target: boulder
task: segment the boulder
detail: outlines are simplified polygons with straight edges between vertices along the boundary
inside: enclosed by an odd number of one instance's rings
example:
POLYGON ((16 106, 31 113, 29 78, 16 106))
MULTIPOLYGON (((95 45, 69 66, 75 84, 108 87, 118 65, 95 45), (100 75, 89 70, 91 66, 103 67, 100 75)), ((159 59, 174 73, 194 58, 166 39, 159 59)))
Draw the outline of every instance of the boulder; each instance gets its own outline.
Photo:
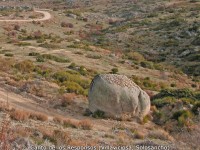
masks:
POLYGON ((100 74, 102 75, 97 75, 92 81, 90 86, 88 98, 89 100, 89 110, 93 113, 100 111, 104 112, 104 113, 106 117, 110 117, 116 119, 121 118, 125 116, 142 118, 149 113, 150 109, 150 99, 147 93, 144 91, 137 85, 134 82, 123 75, 111 74, 100 74))

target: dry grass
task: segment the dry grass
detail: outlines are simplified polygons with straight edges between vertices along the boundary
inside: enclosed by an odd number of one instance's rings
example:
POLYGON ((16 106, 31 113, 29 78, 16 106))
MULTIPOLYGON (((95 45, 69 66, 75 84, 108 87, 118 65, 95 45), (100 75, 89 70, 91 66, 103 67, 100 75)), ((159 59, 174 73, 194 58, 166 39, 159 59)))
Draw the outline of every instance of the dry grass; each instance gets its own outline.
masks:
POLYGON ((59 124, 63 124, 63 118, 59 117, 54 117, 53 120, 54 122, 59 124))
POLYGON ((93 125, 92 125, 91 121, 87 119, 79 121, 74 120, 70 119, 66 119, 61 117, 54 117, 53 120, 55 123, 58 123, 64 126, 64 127, 79 128, 83 129, 84 130, 91 130, 93 125))
POLYGON ((47 121, 48 120, 48 116, 44 114, 40 113, 31 113, 30 116, 31 119, 43 121, 47 121))
POLYGON ((72 93, 70 93, 62 95, 61 100, 61 105, 64 107, 68 106, 66 105, 71 105, 73 102, 74 97, 75 99, 76 94, 72 93))
POLYGON ((59 130, 54 130, 53 136, 51 137, 55 140, 55 144, 59 145, 68 144, 69 141, 71 140, 70 135, 68 132, 66 132, 59 130))
POLYGON ((149 138, 157 139, 164 140, 168 140, 172 141, 173 139, 168 133, 162 130, 158 129, 157 130, 151 131, 148 135, 149 138))
POLYGON ((27 111, 21 110, 16 109, 16 110, 10 112, 10 116, 12 120, 13 119, 19 121, 25 121, 29 119, 39 120, 42 121, 46 121, 48 120, 48 116, 44 114, 40 113, 36 113, 27 111))
POLYGON ((79 123, 80 122, 69 119, 65 119, 67 120, 63 120, 63 124, 65 127, 78 128, 79 128, 79 123))
POLYGON ((89 141, 86 141, 86 139, 70 139, 72 140, 68 141, 68 145, 79 146, 97 146, 99 142, 97 139, 89 139, 89 141))
POLYGON ((144 139, 145 138, 145 134, 144 133, 139 131, 135 131, 135 138, 140 139, 144 139))
POLYGON ((43 134, 43 137, 52 137, 53 135, 53 131, 45 127, 42 127, 42 126, 38 128, 39 129, 37 130, 43 134))
POLYGON ((32 131, 32 129, 31 128, 25 127, 18 125, 17 127, 16 125, 15 132, 15 133, 17 136, 28 137, 33 134, 32 131))
POLYGON ((4 111, 2 112, 8 111, 8 112, 12 110, 13 109, 10 105, 5 102, 0 102, 0 111, 4 111))
POLYGON ((83 120, 79 122, 79 125, 82 129, 87 130, 91 130, 93 125, 92 124, 90 120, 86 119, 87 120, 83 120))
POLYGON ((30 113, 26 111, 20 110, 14 110, 14 111, 10 113, 10 117, 15 120, 20 121, 24 121, 29 119, 30 115, 30 113))
POLYGON ((10 122, 8 116, 6 115, 2 123, 0 133, 0 144, 1 142, 0 147, 0 149, 5 150, 10 150, 11 148, 9 142, 9 140, 14 140, 12 139, 13 137, 9 134, 11 134, 10 129, 10 122))
POLYGON ((69 141, 69 145, 78 146, 86 146, 86 143, 82 140, 73 140, 73 139, 69 141))

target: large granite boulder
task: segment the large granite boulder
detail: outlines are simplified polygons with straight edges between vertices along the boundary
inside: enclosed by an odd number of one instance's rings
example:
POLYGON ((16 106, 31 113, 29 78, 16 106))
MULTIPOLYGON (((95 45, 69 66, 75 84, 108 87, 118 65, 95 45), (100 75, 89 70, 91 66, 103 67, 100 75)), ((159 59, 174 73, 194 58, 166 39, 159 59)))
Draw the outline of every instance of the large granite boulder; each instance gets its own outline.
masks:
POLYGON ((101 75, 97 75, 93 80, 90 87, 89 94, 89 110, 93 113, 100 111, 104 112, 106 117, 117 118, 115 119, 125 116, 142 118, 149 113, 150 109, 150 99, 147 93, 144 91, 137 85, 134 82, 123 75, 109 74, 103 74, 101 75))

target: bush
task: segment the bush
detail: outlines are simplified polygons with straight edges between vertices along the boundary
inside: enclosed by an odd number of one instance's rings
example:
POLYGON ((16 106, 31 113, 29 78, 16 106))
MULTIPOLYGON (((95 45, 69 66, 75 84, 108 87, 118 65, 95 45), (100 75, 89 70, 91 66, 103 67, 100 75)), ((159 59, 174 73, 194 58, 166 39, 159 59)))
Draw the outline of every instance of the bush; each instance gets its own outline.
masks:
POLYGON ((192 111, 195 115, 199 115, 200 113, 200 102, 198 102, 193 106, 192 111))
POLYGON ((36 61, 39 62, 45 62, 45 59, 40 55, 36 57, 36 61))
POLYGON ((41 55, 39 53, 35 52, 31 52, 27 55, 30 56, 36 56, 41 55))
POLYGON ((61 99, 61 106, 64 107, 65 107, 72 104, 73 102, 73 98, 75 97, 75 93, 74 95, 70 94, 64 94, 61 99))
POLYGON ((14 25, 14 30, 20 31, 18 30, 20 30, 20 26, 18 25, 14 25))
POLYGON ((30 116, 31 119, 43 121, 47 121, 48 120, 48 116, 44 114, 40 113, 31 113, 30 116))
POLYGON ((126 57, 131 60, 133 60, 137 62, 140 62, 145 60, 145 58, 143 57, 144 56, 137 52, 130 52, 126 54, 126 57))
POLYGON ((80 74, 84 76, 87 75, 87 71, 85 67, 84 66, 80 66, 79 70, 78 70, 80 74))
POLYGON ((54 60, 52 61, 64 63, 70 62, 68 59, 56 56, 48 54, 44 54, 40 56, 43 57, 45 59, 54 60))
POLYGON ((182 114, 178 119, 178 124, 181 126, 187 126, 187 127, 191 125, 192 123, 191 117, 192 119, 192 113, 188 111, 183 112, 182 114))
POLYGON ((57 80, 57 81, 60 85, 64 86, 64 90, 65 89, 69 92, 74 92, 78 94, 87 95, 87 91, 86 91, 89 87, 90 86, 90 82, 88 80, 82 79, 81 80, 80 74, 79 74, 76 72, 69 72, 62 71, 55 73, 53 76, 53 78, 57 80))
POLYGON ((51 44, 50 44, 46 42, 45 43, 38 45, 41 47, 48 48, 52 48, 52 49, 56 48, 60 48, 60 46, 59 45, 51 44))
POLYGON ((163 90, 160 90, 162 91, 158 94, 154 96, 154 99, 167 97, 171 97, 180 98, 178 99, 183 98, 189 98, 195 100, 199 99, 198 98, 198 95, 199 93, 192 92, 191 90, 187 89, 176 89, 174 90, 167 89, 163 90))
POLYGON ((63 124, 63 120, 64 121, 61 117, 54 117, 53 120, 55 123, 63 124))
POLYGON ((152 105, 155 105, 157 107, 162 107, 168 104, 174 104, 176 101, 176 99, 172 97, 163 97, 165 98, 157 99, 156 99, 152 101, 152 105))
POLYGON ((69 119, 63 121, 63 126, 65 127, 78 128, 79 127, 79 123, 77 121, 73 121, 69 119))
POLYGON ((143 86, 146 88, 156 90, 157 89, 157 85, 150 80, 145 79, 143 82, 143 86))
POLYGON ((91 130, 92 128, 92 123, 88 120, 83 120, 79 122, 79 126, 84 130, 91 130))
POLYGON ((153 63, 148 61, 143 61, 139 64, 144 68, 154 69, 152 68, 154 68, 153 63))
POLYGON ((15 120, 20 121, 24 121, 29 119, 30 115, 30 113, 25 111, 18 110, 14 110, 16 111, 11 112, 10 117, 15 120))
POLYGON ((74 27, 72 23, 61 22, 61 27, 65 27, 72 28, 74 27))
POLYGON ((176 84, 175 83, 171 83, 170 86, 172 87, 176 87, 176 84))
POLYGON ((154 82, 148 77, 144 78, 136 76, 133 75, 132 78, 133 81, 142 88, 149 89, 150 90, 159 91, 162 85, 161 84, 163 83, 158 83, 154 82))
POLYGON ((158 129, 157 129, 153 131, 150 131, 149 135, 148 133, 148 138, 153 139, 165 140, 168 141, 173 139, 169 134, 168 132, 158 129))
POLYGON ((111 71, 112 74, 117 74, 118 72, 118 68, 113 68, 111 71))
POLYGON ((65 85, 67 92, 72 93, 73 93, 73 92, 77 94, 81 94, 84 95, 84 90, 78 83, 71 81, 67 81, 65 82, 61 85, 65 85))
POLYGON ((142 120, 142 124, 144 124, 149 123, 147 122, 151 120, 150 115, 146 115, 142 120))
POLYGON ((22 61, 14 65, 14 67, 23 73, 29 73, 33 71, 35 67, 35 66, 32 61, 28 60, 23 60, 25 61, 22 61))
POLYGON ((95 111, 92 115, 92 117, 97 118, 105 118, 105 112, 101 111, 102 110, 99 110, 95 111))
POLYGON ((54 130, 53 135, 50 137, 48 138, 52 139, 49 141, 51 141, 56 145, 65 145, 69 143, 70 139, 70 137, 68 133, 64 132, 61 130, 62 131, 58 130, 54 130))
POLYGON ((103 57, 100 55, 96 55, 92 54, 94 55, 88 54, 86 57, 94 59, 99 59, 103 57))
POLYGON ((193 62, 197 61, 195 62, 200 62, 200 54, 191 54, 193 55, 189 55, 187 58, 188 61, 195 61, 193 62))
POLYGON ((52 60, 56 62, 65 63, 70 62, 68 59, 56 56, 48 54, 45 54, 41 55, 37 55, 36 61, 39 62, 44 62, 46 58, 47 59, 52 60))
POLYGON ((30 46, 31 44, 32 43, 24 42, 20 42, 16 44, 19 46, 30 46))
POLYGON ((177 120, 180 127, 181 126, 190 126, 192 122, 191 118, 193 117, 192 113, 190 111, 186 110, 182 110, 178 111, 173 114, 172 118, 177 120))
POLYGON ((200 46, 200 36, 198 37, 194 40, 192 42, 193 45, 200 46))
POLYGON ((13 57, 15 55, 11 53, 6 53, 5 56, 9 57, 13 57))
POLYGON ((68 68, 73 69, 75 69, 76 65, 75 63, 71 63, 68 67, 68 68))

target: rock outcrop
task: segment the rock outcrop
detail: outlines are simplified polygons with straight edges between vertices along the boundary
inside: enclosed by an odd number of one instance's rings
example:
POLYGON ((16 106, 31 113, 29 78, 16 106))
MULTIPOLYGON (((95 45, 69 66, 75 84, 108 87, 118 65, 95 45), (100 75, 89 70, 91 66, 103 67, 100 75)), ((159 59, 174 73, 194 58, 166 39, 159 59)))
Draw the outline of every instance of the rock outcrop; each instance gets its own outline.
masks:
POLYGON ((147 93, 145 92, 137 85, 134 82, 123 75, 109 74, 104 74, 100 75, 97 75, 93 80, 90 87, 89 94, 89 110, 93 113, 97 112, 95 111, 100 111, 104 112, 107 117, 115 118, 120 118, 124 116, 125 115, 131 117, 137 117, 142 118, 149 113, 150 109, 150 99, 147 93))

